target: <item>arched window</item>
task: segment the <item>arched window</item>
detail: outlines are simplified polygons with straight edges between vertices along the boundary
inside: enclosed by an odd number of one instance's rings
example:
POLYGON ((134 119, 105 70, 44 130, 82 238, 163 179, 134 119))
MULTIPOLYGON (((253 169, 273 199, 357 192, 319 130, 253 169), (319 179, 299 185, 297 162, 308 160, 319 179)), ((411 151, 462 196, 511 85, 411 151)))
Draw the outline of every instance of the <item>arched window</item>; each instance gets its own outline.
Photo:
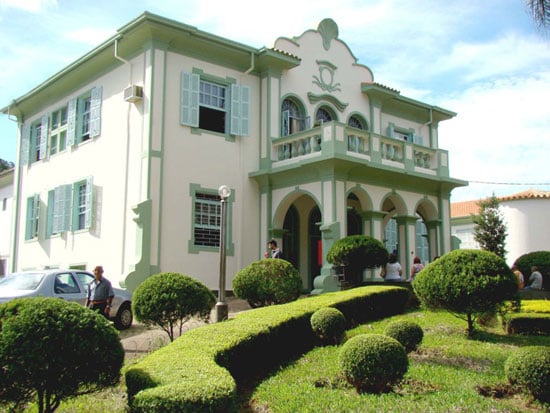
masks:
MULTIPOLYGON (((369 148, 365 148, 366 142, 364 137, 358 136, 353 130, 348 130, 347 137, 348 151, 359 153, 366 153, 369 148)), ((352 115, 348 120, 348 126, 356 129, 367 130, 366 123, 362 118, 356 115, 352 115)))
POLYGON ((367 129, 363 120, 357 116, 353 115, 355 116, 351 116, 348 121, 348 126, 358 129, 365 130, 367 129))
POLYGON ((334 118, 332 111, 325 107, 320 107, 317 111, 315 119, 316 120, 316 124, 321 124, 323 123, 332 121, 334 118))
POLYGON ((282 115, 282 123, 281 136, 287 136, 300 131, 306 129, 306 119, 304 115, 304 112, 301 107, 294 100, 290 99, 284 99, 282 105, 281 111, 282 115))

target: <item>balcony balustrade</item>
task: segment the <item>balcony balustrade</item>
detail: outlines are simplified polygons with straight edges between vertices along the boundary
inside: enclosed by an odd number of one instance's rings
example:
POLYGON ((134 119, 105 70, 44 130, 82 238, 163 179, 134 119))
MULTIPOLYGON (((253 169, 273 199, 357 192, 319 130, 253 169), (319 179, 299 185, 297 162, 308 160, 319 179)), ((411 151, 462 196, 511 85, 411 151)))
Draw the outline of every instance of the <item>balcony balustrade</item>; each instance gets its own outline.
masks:
POLYGON ((383 165, 403 170, 448 177, 447 151, 435 149, 403 140, 353 128, 337 122, 329 122, 322 125, 287 136, 272 140, 272 168, 304 160, 319 157, 324 159, 340 155, 348 157, 351 161, 366 162, 369 166, 374 167, 383 165))

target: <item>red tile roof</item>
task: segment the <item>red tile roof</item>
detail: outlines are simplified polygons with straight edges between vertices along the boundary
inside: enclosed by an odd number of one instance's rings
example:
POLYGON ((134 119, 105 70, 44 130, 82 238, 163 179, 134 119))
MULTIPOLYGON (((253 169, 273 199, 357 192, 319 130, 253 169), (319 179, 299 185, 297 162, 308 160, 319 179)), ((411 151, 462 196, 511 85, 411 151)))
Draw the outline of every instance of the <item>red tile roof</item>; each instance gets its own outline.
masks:
POLYGON ((477 204, 480 201, 476 200, 474 201, 466 201, 451 203, 451 218, 469 216, 472 214, 476 214, 479 212, 479 208, 477 204))

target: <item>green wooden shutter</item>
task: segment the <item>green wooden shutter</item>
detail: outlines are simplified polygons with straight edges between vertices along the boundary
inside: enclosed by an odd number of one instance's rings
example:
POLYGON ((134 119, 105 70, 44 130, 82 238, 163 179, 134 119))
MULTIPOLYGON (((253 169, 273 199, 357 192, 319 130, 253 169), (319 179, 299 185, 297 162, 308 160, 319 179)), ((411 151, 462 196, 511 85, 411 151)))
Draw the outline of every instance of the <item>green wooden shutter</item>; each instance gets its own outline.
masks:
POLYGON ((90 138, 96 137, 100 135, 101 127, 101 115, 102 93, 102 87, 94 87, 91 92, 90 117, 90 138))
POLYGON ((413 143, 420 145, 423 145, 423 137, 421 135, 413 134, 413 143))
POLYGON ((180 119, 180 124, 195 127, 199 127, 199 101, 200 75, 186 72, 182 72, 181 79, 181 96, 180 119))
POLYGON ((31 127, 28 123, 23 125, 21 138, 20 155, 20 165, 23 166, 28 164, 29 160, 29 150, 31 131, 31 127))
POLYGON ((49 123, 49 116, 42 116, 41 123, 40 136, 38 137, 39 141, 39 155, 38 159, 43 159, 46 157, 49 131, 48 129, 49 123))
POLYGON ((28 240, 32 238, 32 218, 33 210, 32 212, 33 204, 33 199, 34 198, 31 197, 27 198, 26 219, 25 236, 25 240, 28 240))
POLYGON ((68 102, 67 115, 67 145, 70 146, 74 145, 76 142, 76 134, 77 112, 77 99, 73 99, 68 102))
POLYGON ((241 117, 240 121, 241 129, 241 136, 249 136, 250 132, 250 107, 251 91, 249 86, 241 86, 241 103, 240 101, 241 109, 241 117))
POLYGON ((55 190, 50 190, 48 193, 47 215, 46 218, 46 238, 50 238, 53 232, 53 219, 54 215, 55 195, 55 190))
POLYGON ((54 193, 54 208, 53 219, 52 232, 57 233, 67 231, 69 227, 71 215, 71 203, 72 185, 66 184, 55 188, 54 193))
POLYGON ((84 226, 87 230, 91 227, 93 207, 93 178, 89 176, 86 180, 86 184, 85 207, 85 222, 84 226))
POLYGON ((240 129, 241 109, 240 100, 241 102, 240 89, 239 85, 231 84, 231 106, 230 120, 231 118, 230 127, 230 133, 234 135, 241 135, 240 129))
POLYGON ((27 199, 26 224, 25 239, 28 240, 34 238, 38 236, 38 227, 39 211, 40 201, 39 194, 35 194, 27 199))
POLYGON ((231 122, 230 133, 234 135, 247 136, 249 135, 250 97, 250 87, 231 84, 231 122))
POLYGON ((393 123, 391 123, 388 125, 387 132, 387 136, 393 138, 394 136, 394 127, 395 127, 393 123))
POLYGON ((286 110, 282 112, 282 119, 281 132, 281 136, 288 136, 290 133, 290 123, 289 125, 290 117, 290 110, 286 110))

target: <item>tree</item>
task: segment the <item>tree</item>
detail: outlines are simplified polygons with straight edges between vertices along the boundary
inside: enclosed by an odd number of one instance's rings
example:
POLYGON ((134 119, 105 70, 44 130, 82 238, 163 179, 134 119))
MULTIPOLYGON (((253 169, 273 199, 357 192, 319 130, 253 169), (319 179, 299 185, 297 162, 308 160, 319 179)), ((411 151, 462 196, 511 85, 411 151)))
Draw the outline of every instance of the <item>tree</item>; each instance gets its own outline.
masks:
POLYGON ((36 398, 39 412, 54 412, 63 400, 76 395, 92 392, 119 383, 121 370, 124 360, 124 351, 117 332, 104 317, 78 304, 52 298, 35 297, 18 299, 0 305, 0 402, 18 411, 27 403, 36 398))
POLYGON ((518 286, 515 276, 504 260, 495 254, 484 250, 470 250, 464 249, 451 251, 429 264, 416 276, 412 284, 415 293, 423 306, 429 308, 446 310, 458 317, 466 320, 468 324, 468 336, 473 336, 476 319, 483 314, 496 311, 500 305, 506 301, 518 299, 518 286))
POLYGON ((537 27, 542 30, 550 26, 550 0, 527 0, 528 7, 531 13, 534 21, 537 27))
POLYGON ((10 169, 14 167, 14 163, 12 162, 1 159, 0 160, 0 172, 10 169))
POLYGON ((133 293, 133 311, 136 319, 146 325, 157 325, 168 334, 171 341, 176 338, 174 329, 177 328, 180 336, 185 323, 193 317, 207 321, 210 317, 210 313, 216 302, 214 294, 202 283, 188 276, 182 274, 166 272, 153 275, 141 283, 133 293))
POLYGON ((371 237, 362 235, 353 235, 341 239, 335 242, 327 253, 327 261, 332 264, 346 267, 346 271, 348 275, 348 281, 353 285, 357 285, 361 282, 363 270, 384 266, 388 261, 388 253, 382 242, 371 237))
POLYGON ((493 193, 492 197, 479 201, 478 204, 480 211, 479 215, 472 216, 475 225, 474 230, 474 238, 479 244, 482 249, 492 252, 503 258, 506 256, 505 244, 507 235, 507 229, 500 211, 500 205, 498 200, 493 193))
POLYGON ((232 284, 234 294, 238 297, 246 300, 252 308, 285 303, 293 301, 299 297, 303 287, 302 279, 297 269, 288 261, 278 258, 266 258, 254 262, 242 269, 236 274, 232 284))

